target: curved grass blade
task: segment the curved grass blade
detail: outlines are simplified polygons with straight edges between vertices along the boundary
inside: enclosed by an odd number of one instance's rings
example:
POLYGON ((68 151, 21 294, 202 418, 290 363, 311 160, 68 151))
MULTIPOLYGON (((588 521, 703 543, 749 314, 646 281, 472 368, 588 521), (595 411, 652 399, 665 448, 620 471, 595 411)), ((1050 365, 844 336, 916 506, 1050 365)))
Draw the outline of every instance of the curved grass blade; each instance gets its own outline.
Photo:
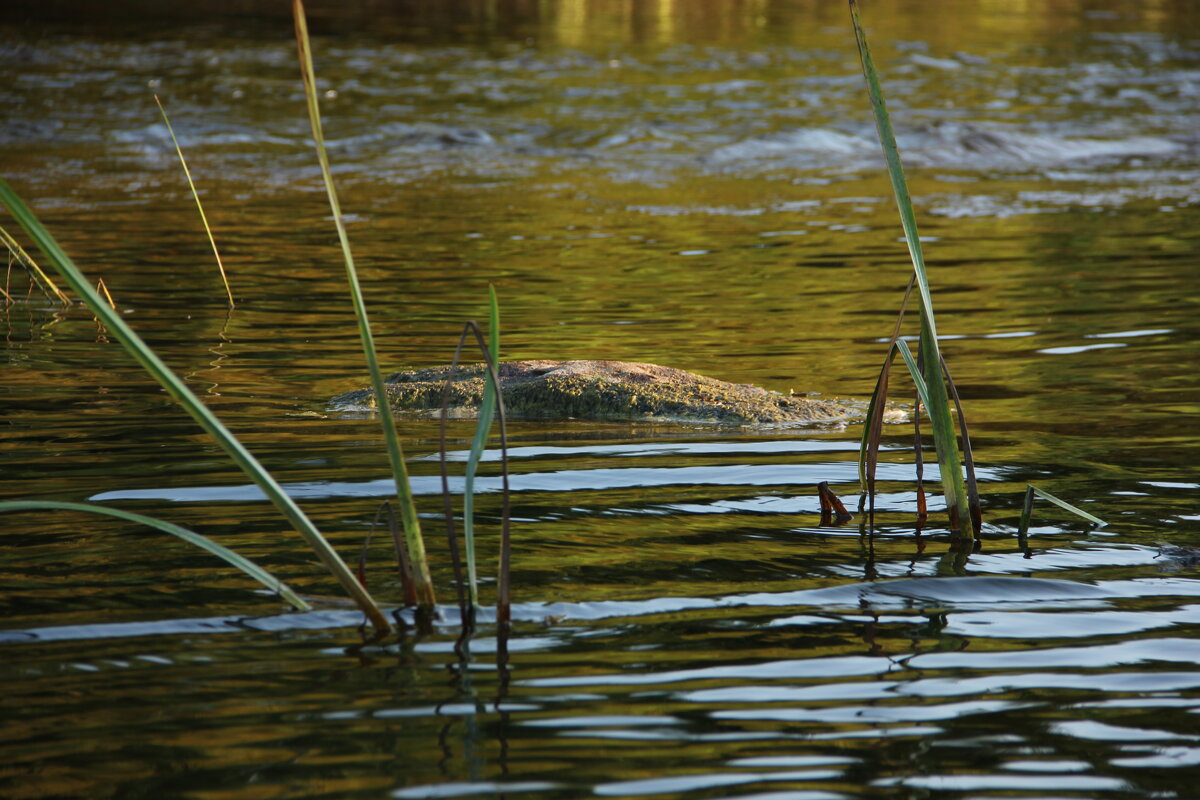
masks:
POLYGON ((349 286, 357 320, 363 351, 376 400, 397 493, 409 556, 412 562, 414 579, 420 607, 433 608, 436 602, 418 517, 408 478, 407 470, 394 419, 389 404, 360 285, 336 191, 333 181, 325 145, 316 91, 316 83, 305 13, 301 0, 293 0, 294 21, 309 118, 326 191, 342 251, 349 286))
POLYGON ((1023 508, 1018 528, 1018 536, 1022 541, 1027 535, 1029 526, 1032 516, 1033 500, 1035 495, 1044 499, 1100 527, 1104 527, 1108 524, 1101 519, 1051 494, 1028 483, 1024 499, 1023 508))
MULTIPOLYGON (((490 379, 485 384, 477 425, 466 466, 463 515, 464 545, 466 553, 467 581, 471 606, 478 606, 477 570, 474 537, 474 485, 479 463, 488 438, 494 417, 496 389, 490 379)), ((489 285, 489 328, 488 351, 491 361, 498 370, 500 329, 498 304, 494 285, 489 285)))
POLYGON ((204 536, 166 521, 110 507, 88 504, 52 501, 9 501, 0 503, 0 513, 22 511, 62 510, 104 515, 151 527, 174 536, 207 551, 235 567, 281 597, 299 611, 309 611, 312 607, 301 598, 285 583, 250 560, 204 536))
POLYGON ((350 597, 357 603, 377 629, 387 632, 392 626, 369 593, 361 587, 342 559, 293 500, 258 461, 190 389, 129 326, 122 315, 106 304, 84 275, 6 182, 0 178, 0 199, 42 251, 60 275, 126 350, 200 426, 206 430, 238 466, 267 496, 297 530, 350 597))
POLYGON ((941 359, 933 307, 917 225, 895 138, 874 63, 862 24, 856 0, 848 0, 852 23, 878 132, 913 267, 920 300, 921 322, 921 346, 931 402, 926 405, 934 435, 934 440, 952 530, 959 533, 970 516, 966 492, 950 408, 949 395, 940 370, 941 359))
POLYGON ((912 378, 920 401, 928 406, 929 391, 920 367, 913 355, 906 341, 898 340, 894 346, 904 360, 912 378))
MULTIPOLYGON (((17 241, 0 225, 0 239, 9 251, 12 258, 29 273, 33 280, 45 294, 51 294, 65 305, 70 305, 70 299, 38 265, 17 241)), ((6 291, 0 290, 11 301, 11 295, 6 291)))
POLYGON ((235 302, 223 263, 214 237, 208 222, 189 169, 164 107, 156 93, 154 99, 159 108, 175 148, 200 216, 203 225, 213 251, 224 287, 226 291, 229 308, 235 308, 235 302))

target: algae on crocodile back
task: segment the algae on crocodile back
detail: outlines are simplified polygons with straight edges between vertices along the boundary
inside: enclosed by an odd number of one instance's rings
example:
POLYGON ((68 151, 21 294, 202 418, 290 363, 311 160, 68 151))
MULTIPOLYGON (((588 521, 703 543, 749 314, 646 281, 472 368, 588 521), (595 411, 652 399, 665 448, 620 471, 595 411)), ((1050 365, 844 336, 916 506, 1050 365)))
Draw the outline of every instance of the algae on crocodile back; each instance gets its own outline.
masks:
MULTIPOLYGON (((834 422, 859 414, 856 409, 838 403, 773 392, 748 384, 735 384, 656 364, 612 361, 541 361, 510 362, 500 365, 499 378, 506 410, 510 416, 532 419, 566 419, 621 420, 658 419, 746 424, 834 422)), ((445 366, 394 373, 384 384, 392 408, 398 412, 435 413, 440 409, 450 367, 445 366)), ((459 366, 450 385, 450 407, 455 416, 474 416, 481 401, 486 380, 486 364, 459 366)), ((374 393, 368 388, 334 397, 334 404, 344 407, 376 407, 374 393)))

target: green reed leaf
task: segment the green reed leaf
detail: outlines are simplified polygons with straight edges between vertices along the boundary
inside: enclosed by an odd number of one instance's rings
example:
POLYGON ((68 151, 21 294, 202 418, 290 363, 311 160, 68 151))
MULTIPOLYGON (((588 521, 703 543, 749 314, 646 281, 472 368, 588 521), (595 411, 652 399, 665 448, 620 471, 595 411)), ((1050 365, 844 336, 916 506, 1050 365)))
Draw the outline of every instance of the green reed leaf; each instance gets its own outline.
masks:
POLYGON ((237 465, 267 496, 296 529, 341 586, 368 616, 374 626, 382 631, 390 630, 391 625, 371 596, 358 582, 341 558, 310 520, 260 463, 171 369, 157 355, 125 321, 122 315, 108 304, 21 199, 6 182, 0 179, 0 200, 45 255, 47 260, 123 347, 201 427, 207 431, 237 465))
MULTIPOLYGON (((479 464, 489 436, 495 413, 497 387, 493 383, 489 372, 479 410, 478 420, 466 467, 465 479, 463 520, 468 589, 471 606, 478 606, 477 568, 474 533, 474 484, 479 464)), ((499 370, 499 344, 500 336, 498 303, 494 285, 489 285, 489 330, 488 351, 495 370, 499 370)))
POLYGON ((929 416, 952 530, 959 534, 971 518, 954 423, 951 415, 949 394, 941 371, 942 360, 938 343, 935 317, 917 224, 893 131, 876 69, 862 24, 856 0, 848 0, 853 27, 877 129, 914 271, 920 303, 921 334, 920 345, 924 367, 923 376, 928 386, 927 412, 929 416))
POLYGON ((320 116, 311 46, 302 0, 292 0, 297 41, 309 118, 319 163, 339 240, 365 358, 383 430, 386 448, 393 473, 409 557, 412 563, 419 605, 431 609, 436 603, 417 511, 409 482, 404 456, 379 365, 374 340, 327 155, 320 116))
POLYGON ((153 528, 177 537, 218 557, 260 583, 300 611, 309 611, 312 607, 301 598, 285 583, 264 569, 248 559, 202 535, 166 521, 106 506, 54 501, 9 501, 0 503, 0 513, 27 511, 62 510, 110 516, 153 528))

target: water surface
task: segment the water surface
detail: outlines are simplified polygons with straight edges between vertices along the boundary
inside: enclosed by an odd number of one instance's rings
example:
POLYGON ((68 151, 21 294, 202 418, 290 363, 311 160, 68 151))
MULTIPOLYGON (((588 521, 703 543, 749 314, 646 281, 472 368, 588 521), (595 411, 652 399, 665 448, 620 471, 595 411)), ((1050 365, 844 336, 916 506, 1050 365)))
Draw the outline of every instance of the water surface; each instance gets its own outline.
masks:
MULTIPOLYGON (((887 431, 877 529, 819 526, 818 481, 854 498, 858 428, 744 429, 640 423, 513 423, 515 626, 502 670, 487 612, 465 668, 455 652, 456 616, 399 642, 365 643, 356 614, 334 606, 299 616, 187 545, 115 521, 54 514, 7 516, 0 538, 1 795, 16 797, 451 797, 494 794, 555 797, 1190 797, 1199 758, 1196 570, 1159 554, 1159 542, 1198 547, 1196 258, 1200 33, 1191 3, 1029 3, 1018 13, 981 0, 929 11, 913 3, 865 8, 919 210, 945 348, 973 425, 987 524, 978 549, 952 547, 935 496, 930 524, 918 531, 910 429, 887 431), (1108 520, 1104 529, 1041 507, 1027 543, 1014 539, 1021 492, 1030 480, 1108 520)), ((353 3, 311 9, 327 136, 383 359, 389 369, 446 362, 463 319, 482 316, 489 282, 502 299, 505 358, 612 358, 658 362, 774 389, 862 399, 870 390, 909 270, 843 10, 837 3, 417 3, 400 11, 353 3)), ((389 484, 375 421, 333 412, 327 398, 366 382, 332 226, 311 151, 287 13, 238 2, 194 12, 120 3, 105 11, 24 2, 0 28, 0 173, 27 198, 91 278, 102 277, 129 320, 262 458, 348 558, 356 556, 389 484), (239 305, 231 313, 152 95, 169 109, 224 254, 239 305)), ((2 496, 96 501, 168 518, 220 540, 312 595, 335 594, 296 534, 78 307, 59 308, 11 278, 4 320, 2 496)), ((437 511, 436 423, 412 418, 401 424, 443 602, 454 596, 437 511)), ((496 551, 498 463, 490 456, 479 501, 486 574, 496 551)), ((371 544, 371 590, 388 603, 399 600, 385 541, 371 544)), ((451 427, 457 468, 471 427, 451 427)))

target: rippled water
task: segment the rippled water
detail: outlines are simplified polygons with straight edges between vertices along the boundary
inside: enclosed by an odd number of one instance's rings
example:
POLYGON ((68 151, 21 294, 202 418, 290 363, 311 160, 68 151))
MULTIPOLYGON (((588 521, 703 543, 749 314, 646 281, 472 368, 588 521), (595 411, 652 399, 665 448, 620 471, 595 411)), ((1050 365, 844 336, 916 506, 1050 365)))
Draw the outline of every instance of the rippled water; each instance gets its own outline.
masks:
MULTIPOLYGON (((1197 199, 1200 194, 1200 27, 1193 3, 1033 2, 1014 8, 981 0, 938 8, 873 2, 865 9, 916 198, 946 351, 972 422, 987 524, 976 551, 952 546, 935 497, 929 526, 916 530, 911 431, 887 431, 877 529, 820 526, 816 482, 854 498, 858 428, 748 429, 639 423, 512 423, 515 625, 500 666, 489 612, 460 659, 455 611, 397 641, 365 641, 357 614, 333 604, 294 615, 197 550, 111 519, 6 514, 0 534, 0 795, 7 797, 789 797, 1192 797, 1200 754, 1200 585, 1194 564, 1159 546, 1198 547, 1197 199), (1040 505, 1027 542, 1014 537, 1023 488, 1030 481, 1107 519, 1103 529, 1040 505)), ((333 159, 385 364, 394 368, 446 362, 463 319, 482 315, 488 282, 501 295, 505 357, 643 359, 776 389, 862 399, 875 375, 908 271, 844 12, 839 3, 461 3, 351 4, 310 8, 333 159)), ((281 8, 220 2, 200 12, 128 2, 106 10, 20 0, 0 27, 0 173, 26 197, 89 275, 103 278, 128 318, 268 465, 348 558, 356 555, 389 488, 375 421, 337 413, 326 400, 365 381, 336 245, 309 144, 288 15, 281 8), (165 101, 205 201, 240 304, 230 313, 152 96, 165 101)), ((167 518, 219 539, 311 595, 337 591, 277 514, 78 308, 56 308, 11 279, 4 313, 0 497, 98 501, 167 518)), ((443 601, 454 594, 438 518, 436 424, 409 418, 402 426, 443 601)), ((479 496, 486 573, 497 550, 498 468, 492 452, 479 496)), ((388 603, 399 598, 384 542, 371 545, 370 588, 388 603)), ((452 460, 460 465, 470 426, 454 423, 452 460)))

